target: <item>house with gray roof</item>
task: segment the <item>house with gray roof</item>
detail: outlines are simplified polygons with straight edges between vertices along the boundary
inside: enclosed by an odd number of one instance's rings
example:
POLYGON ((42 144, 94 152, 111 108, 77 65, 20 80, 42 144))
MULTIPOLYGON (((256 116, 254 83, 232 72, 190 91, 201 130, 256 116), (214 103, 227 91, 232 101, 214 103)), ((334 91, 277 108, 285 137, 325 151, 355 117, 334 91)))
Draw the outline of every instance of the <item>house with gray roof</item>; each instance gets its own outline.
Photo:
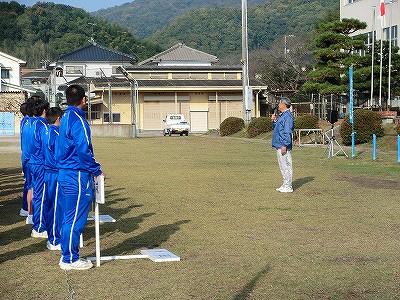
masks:
MULTIPOLYGON (((163 127, 163 120, 167 114, 175 113, 184 114, 190 124, 192 132, 205 132, 211 129, 218 129, 222 121, 231 116, 243 117, 242 86, 242 69, 241 65, 228 66, 220 64, 216 56, 192 48, 180 43, 160 53, 135 65, 127 66, 125 69, 130 79, 138 82, 138 89, 137 126, 140 131, 161 131, 163 127)), ((120 126, 129 126, 131 122, 131 86, 129 81, 120 74, 106 78, 89 78, 91 83, 90 90, 97 95, 91 99, 90 121, 94 126, 109 123, 120 126)), ((258 99, 259 93, 255 92, 253 116, 260 116, 260 103, 258 99)), ((73 82, 84 84, 89 79, 81 77, 73 82)))

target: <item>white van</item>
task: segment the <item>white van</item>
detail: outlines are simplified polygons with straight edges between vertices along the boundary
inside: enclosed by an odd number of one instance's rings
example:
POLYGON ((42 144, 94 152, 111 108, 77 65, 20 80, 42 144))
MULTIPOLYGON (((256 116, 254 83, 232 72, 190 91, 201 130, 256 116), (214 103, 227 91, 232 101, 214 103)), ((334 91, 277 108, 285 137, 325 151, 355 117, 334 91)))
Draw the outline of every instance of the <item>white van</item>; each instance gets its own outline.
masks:
POLYGON ((164 136, 168 135, 170 136, 173 134, 180 134, 181 136, 185 135, 188 136, 190 130, 190 126, 188 122, 185 119, 184 115, 182 114, 168 114, 164 120, 163 121, 164 125, 164 129, 163 132, 164 136))

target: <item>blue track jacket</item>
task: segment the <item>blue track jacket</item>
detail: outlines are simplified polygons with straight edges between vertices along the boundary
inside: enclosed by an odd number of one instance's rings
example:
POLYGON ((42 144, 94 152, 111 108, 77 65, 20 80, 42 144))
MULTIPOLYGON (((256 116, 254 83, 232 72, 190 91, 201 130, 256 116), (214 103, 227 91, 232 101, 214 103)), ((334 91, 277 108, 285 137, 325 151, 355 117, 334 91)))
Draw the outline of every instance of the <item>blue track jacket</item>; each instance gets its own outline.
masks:
POLYGON ((30 164, 39 165, 44 165, 45 161, 44 151, 43 146, 44 142, 46 139, 46 132, 48 129, 48 123, 46 119, 41 117, 35 117, 31 125, 30 136, 30 154, 31 154, 29 162, 30 164))
POLYGON ((100 164, 95 159, 91 139, 91 133, 89 125, 85 118, 85 112, 80 108, 73 106, 69 106, 65 112, 61 120, 61 125, 59 131, 59 136, 57 144, 55 157, 57 162, 57 169, 67 169, 86 172, 90 173, 95 176, 99 176, 102 173, 100 164))
POLYGON ((42 142, 44 142, 44 146, 45 164, 45 168, 46 170, 50 170, 57 171, 57 164, 55 158, 55 152, 56 144, 59 134, 59 129, 58 127, 54 125, 50 125, 47 132, 46 133, 46 139, 42 142))
POLYGON ((20 128, 21 148, 21 159, 23 167, 27 162, 28 162, 30 157, 29 156, 27 151, 28 149, 28 140, 29 136, 28 135, 30 127, 30 120, 29 116, 24 116, 20 124, 20 128))
POLYGON ((294 118, 292 113, 287 109, 286 111, 282 113, 276 122, 273 122, 273 129, 274 129, 272 141, 272 147, 279 150, 282 146, 286 146, 288 151, 292 150, 292 135, 294 128, 294 118))

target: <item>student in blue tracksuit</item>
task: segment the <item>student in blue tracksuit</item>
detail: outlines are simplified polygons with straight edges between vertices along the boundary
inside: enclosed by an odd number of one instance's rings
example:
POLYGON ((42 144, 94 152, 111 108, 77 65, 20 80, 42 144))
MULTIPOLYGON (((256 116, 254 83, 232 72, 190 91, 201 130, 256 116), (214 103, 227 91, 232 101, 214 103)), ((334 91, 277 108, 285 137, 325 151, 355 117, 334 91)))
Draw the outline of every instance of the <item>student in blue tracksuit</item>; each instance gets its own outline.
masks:
POLYGON ((66 91, 66 96, 68 107, 63 116, 61 122, 58 142, 56 148, 56 158, 59 175, 58 179, 60 189, 61 201, 64 217, 61 232, 61 244, 62 256, 59 264, 61 269, 68 270, 74 269, 79 270, 85 270, 92 268, 92 262, 79 258, 79 248, 80 236, 83 231, 87 221, 90 205, 93 200, 93 178, 102 174, 101 167, 99 163, 95 161, 91 139, 91 133, 89 125, 85 118, 85 113, 83 109, 85 108, 87 99, 83 88, 78 85, 70 85, 66 91))
POLYGON ((30 154, 31 154, 29 162, 32 176, 33 196, 32 202, 33 214, 33 223, 31 236, 37 238, 47 238, 46 215, 44 210, 45 194, 46 188, 44 180, 45 167, 44 166, 45 156, 44 158, 43 141, 45 138, 48 127, 47 119, 45 119, 46 113, 49 108, 49 104, 47 101, 37 98, 32 104, 32 114, 37 117, 33 120, 31 128, 31 145, 30 154))
POLYGON ((31 157, 33 146, 33 140, 32 125, 36 119, 32 111, 33 105, 40 97, 34 96, 27 100, 27 105, 26 107, 28 118, 22 129, 21 136, 21 145, 23 160, 23 164, 25 181, 27 192, 26 198, 27 198, 28 215, 26 219, 26 224, 33 224, 33 212, 32 203, 33 193, 32 174, 29 161, 31 157))
POLYGON ((28 212, 28 203, 27 199, 28 195, 28 192, 30 188, 30 173, 28 170, 28 164, 29 158, 27 158, 26 153, 24 146, 25 146, 24 141, 24 136, 23 134, 25 126, 29 126, 29 117, 27 113, 27 109, 28 103, 26 102, 20 105, 20 111, 23 117, 20 123, 20 133, 21 155, 21 161, 22 169, 24 177, 24 182, 22 202, 22 207, 19 213, 21 217, 28 217, 29 213, 28 212), (29 173, 29 178, 28 176, 29 173))
POLYGON ((54 107, 49 109, 46 116, 49 126, 46 133, 46 137, 43 141, 43 146, 45 158, 45 181, 46 191, 45 208, 47 228, 48 237, 47 248, 50 250, 61 250, 60 242, 61 234, 62 217, 63 217, 59 201, 58 172, 55 157, 55 149, 59 134, 60 120, 64 112, 58 107, 54 107))

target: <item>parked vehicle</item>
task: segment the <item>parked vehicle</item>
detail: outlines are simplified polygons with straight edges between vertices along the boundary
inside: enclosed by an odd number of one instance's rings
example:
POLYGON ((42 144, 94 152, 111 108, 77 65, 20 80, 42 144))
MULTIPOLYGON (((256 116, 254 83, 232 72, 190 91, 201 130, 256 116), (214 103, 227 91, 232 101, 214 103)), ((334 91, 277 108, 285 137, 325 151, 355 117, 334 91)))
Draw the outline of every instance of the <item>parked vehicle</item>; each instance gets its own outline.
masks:
POLYGON ((185 135, 187 136, 189 135, 190 127, 189 123, 185 120, 185 118, 183 114, 168 114, 164 120, 163 119, 164 124, 164 128, 163 132, 164 136, 168 135, 170 136, 173 134, 180 134, 181 136, 185 135))

